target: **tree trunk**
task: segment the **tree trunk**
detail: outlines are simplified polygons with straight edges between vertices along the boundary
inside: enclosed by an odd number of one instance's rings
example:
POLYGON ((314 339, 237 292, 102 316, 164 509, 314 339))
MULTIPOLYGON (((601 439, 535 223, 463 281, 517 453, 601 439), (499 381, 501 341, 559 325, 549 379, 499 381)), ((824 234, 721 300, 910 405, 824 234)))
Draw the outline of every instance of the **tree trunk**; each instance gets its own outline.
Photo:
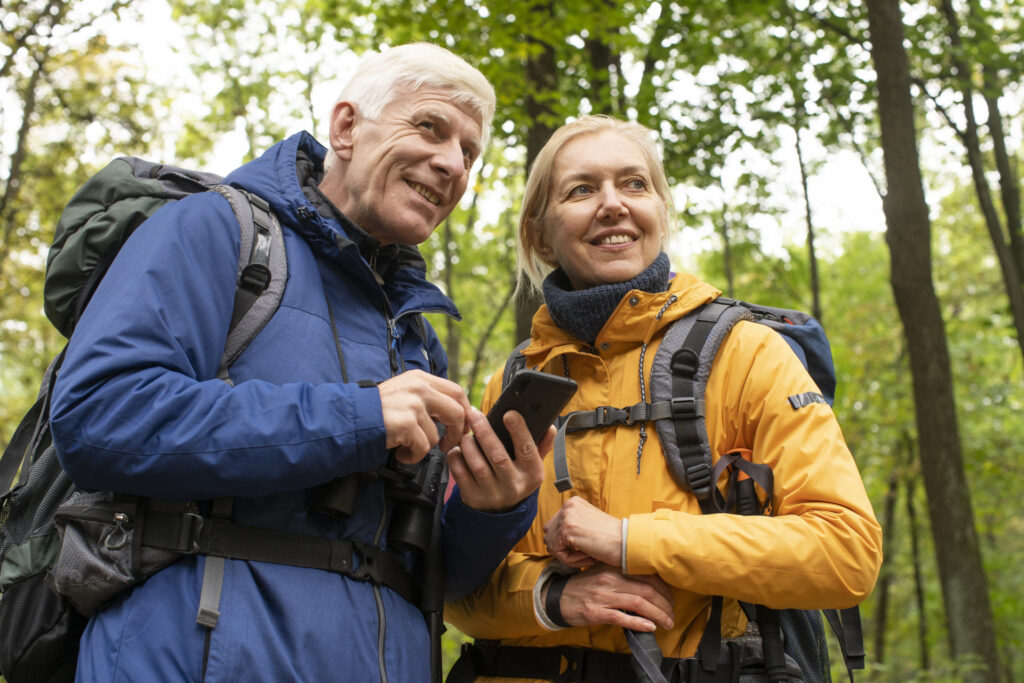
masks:
POLYGON ((878 583, 873 593, 875 605, 874 624, 874 659, 880 664, 884 662, 889 606, 889 591, 892 581, 892 540, 895 533, 896 523, 896 517, 895 512, 899 489, 899 476, 895 470, 889 475, 888 488, 885 500, 882 524, 884 534, 883 539, 883 560, 878 583))
MULTIPOLYGON (((959 33, 959 21, 950 0, 942 0, 941 7, 947 23, 948 33, 952 47, 954 72, 962 98, 966 125, 960 136, 965 148, 980 207, 999 263, 1017 334, 1019 348, 1024 358, 1024 285, 1021 280, 1024 275, 1021 271, 1007 241, 1001 221, 986 178, 977 122, 973 102, 974 90, 971 84, 971 67, 958 55, 964 52, 959 33)), ((996 112, 996 122, 1000 120, 996 112)))
POLYGON ((867 4, 872 58, 877 76, 879 118, 888 189, 883 206, 887 224, 886 237, 890 249, 892 289, 908 343, 913 384, 918 445, 953 657, 971 666, 964 673, 964 681, 983 683, 1000 679, 992 613, 963 462, 954 401, 948 348, 939 303, 933 287, 930 251, 930 224, 922 184, 901 12, 898 0, 868 0, 867 4))
POLYGON ((915 478, 911 477, 907 482, 906 500, 908 524, 910 535, 915 594, 918 622, 918 637, 919 665, 922 672, 927 671, 930 667, 930 658, 927 634, 927 626, 926 603, 919 546, 919 526, 917 521, 916 504, 915 499, 916 493, 915 478))
POLYGON ((48 55, 48 51, 44 51, 28 81, 22 101, 22 119, 16 139, 15 150, 11 157, 9 172, 0 201, 0 223, 2 234, 0 242, 0 284, 6 285, 6 279, 3 274, 15 234, 16 199, 21 186, 21 168, 27 154, 27 140, 37 104, 39 83, 44 71, 44 62, 48 55))
MULTIPOLYGON (((796 149, 800 171, 805 210, 808 254, 812 295, 812 315, 823 325, 820 298, 820 284, 815 245, 815 237, 809 192, 808 177, 800 138, 801 126, 797 125, 793 129, 796 137, 796 149)), ((802 122, 804 120, 803 111, 801 111, 798 120, 802 122)), ((803 103, 801 99, 800 104, 801 110, 803 109, 803 103)))
MULTIPOLYGON (((529 35, 526 39, 529 43, 540 46, 541 50, 539 54, 528 57, 526 68, 529 96, 526 106, 528 116, 531 123, 527 138, 527 152, 526 167, 528 172, 540 150, 557 127, 553 125, 554 113, 548 98, 554 95, 557 87, 557 71, 554 49, 548 44, 529 35)), ((516 303, 516 339, 514 343, 529 337, 533 315, 542 303, 542 299, 539 293, 531 291, 529 295, 521 297, 516 303)), ((553 12, 549 4, 545 10, 553 17, 553 12)), ((541 7, 533 11, 544 11, 541 7)))

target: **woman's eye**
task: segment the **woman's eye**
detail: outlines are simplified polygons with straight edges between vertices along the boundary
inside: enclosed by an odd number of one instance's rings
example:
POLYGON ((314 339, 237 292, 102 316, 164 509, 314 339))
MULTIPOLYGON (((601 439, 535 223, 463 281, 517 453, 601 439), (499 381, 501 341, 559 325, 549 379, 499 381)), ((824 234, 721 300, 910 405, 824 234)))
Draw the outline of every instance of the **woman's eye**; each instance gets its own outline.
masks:
POLYGON ((627 187, 633 190, 643 190, 647 188, 647 184, 645 180, 641 178, 631 178, 627 183, 627 187))
POLYGON ((572 187, 572 189, 568 192, 570 197, 575 196, 584 196, 590 194, 590 190, 589 186, 583 185, 572 187))
POLYGON ((421 128, 432 132, 436 130, 436 125, 431 121, 423 121, 418 124, 421 128))

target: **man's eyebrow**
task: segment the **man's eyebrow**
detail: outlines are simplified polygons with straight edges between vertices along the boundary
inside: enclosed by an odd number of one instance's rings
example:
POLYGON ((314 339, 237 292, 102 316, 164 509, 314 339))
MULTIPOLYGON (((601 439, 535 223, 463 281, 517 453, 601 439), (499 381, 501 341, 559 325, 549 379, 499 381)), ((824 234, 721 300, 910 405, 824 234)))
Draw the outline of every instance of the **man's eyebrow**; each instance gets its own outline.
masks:
POLYGON ((442 111, 431 108, 426 108, 416 113, 419 116, 428 118, 446 124, 450 124, 450 119, 447 114, 443 113, 442 111))

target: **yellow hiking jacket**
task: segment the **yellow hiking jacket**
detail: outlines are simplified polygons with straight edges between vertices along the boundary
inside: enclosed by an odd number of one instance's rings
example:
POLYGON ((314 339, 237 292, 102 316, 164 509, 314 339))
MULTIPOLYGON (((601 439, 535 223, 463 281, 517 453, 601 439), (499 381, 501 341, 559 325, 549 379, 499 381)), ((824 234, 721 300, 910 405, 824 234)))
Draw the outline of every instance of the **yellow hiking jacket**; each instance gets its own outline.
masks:
MULTIPOLYGON (((740 322, 722 343, 706 388, 706 426, 715 461, 722 454, 748 448, 755 462, 769 465, 774 473, 774 516, 702 515, 695 497, 683 491, 670 476, 654 426, 648 423, 643 448, 640 424, 588 430, 566 436, 567 459, 574 488, 561 494, 555 488, 551 453, 545 455, 545 477, 533 526, 484 585, 468 597, 446 605, 445 619, 471 637, 500 640, 503 645, 546 647, 565 645, 629 653, 621 627, 573 627, 552 632, 541 625, 534 612, 533 590, 543 569, 553 561, 544 545, 542 527, 570 496, 578 495, 615 517, 629 517, 625 564, 630 574, 656 574, 674 588, 674 629, 655 633, 665 657, 692 657, 705 627, 711 595, 727 596, 722 619, 725 638, 742 634, 746 621, 736 599, 783 609, 845 608, 861 602, 873 588, 881 561, 881 533, 859 473, 830 406, 816 403, 794 410, 786 397, 818 389, 780 334, 756 323, 740 322)), ((679 273, 664 293, 628 292, 599 333, 592 348, 555 326, 545 305, 533 318, 532 341, 524 351, 528 367, 571 376, 580 386, 566 411, 590 410, 602 405, 625 407, 652 398, 641 394, 639 363, 647 383, 656 350, 669 326, 689 311, 717 297, 721 292, 692 276, 679 273)), ((501 392, 501 372, 490 380, 482 403, 485 412, 501 392)))

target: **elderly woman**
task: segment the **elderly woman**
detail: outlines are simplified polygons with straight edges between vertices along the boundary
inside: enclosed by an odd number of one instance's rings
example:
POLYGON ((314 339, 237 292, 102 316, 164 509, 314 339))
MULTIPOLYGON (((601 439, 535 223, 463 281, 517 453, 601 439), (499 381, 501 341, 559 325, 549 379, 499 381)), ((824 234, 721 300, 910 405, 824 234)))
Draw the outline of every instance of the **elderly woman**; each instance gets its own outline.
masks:
MULTIPOLYGON (((796 409, 786 398, 820 391, 781 335, 763 325, 740 321, 723 341, 706 385, 705 424, 714 463, 724 454, 739 453, 775 475, 771 515, 703 514, 696 498, 679 486, 670 474, 659 439, 649 439, 645 424, 626 424, 568 434, 565 453, 574 488, 560 493, 554 485, 553 457, 548 459, 535 523, 486 584, 470 596, 447 605, 446 619, 478 642, 467 647, 452 677, 483 680, 643 680, 647 675, 632 660, 629 636, 652 633, 664 658, 660 665, 666 680, 739 680, 738 667, 698 661, 698 649, 711 615, 720 621, 720 633, 708 633, 716 646, 700 652, 724 653, 717 641, 751 634, 742 602, 772 608, 816 609, 855 606, 872 590, 881 560, 881 533, 857 469, 829 404, 816 401, 796 409)), ((531 341, 523 350, 526 366, 573 378, 580 386, 568 409, 580 412, 607 405, 626 407, 649 399, 642 384, 667 329, 687 313, 717 298, 721 291, 689 274, 672 274, 664 251, 672 202, 652 132, 639 125, 602 117, 585 117, 558 129, 538 156, 527 183, 518 235, 521 277, 543 290, 545 304, 533 318, 531 341)), ((501 373, 495 373, 483 400, 486 409, 501 392, 501 373)))

